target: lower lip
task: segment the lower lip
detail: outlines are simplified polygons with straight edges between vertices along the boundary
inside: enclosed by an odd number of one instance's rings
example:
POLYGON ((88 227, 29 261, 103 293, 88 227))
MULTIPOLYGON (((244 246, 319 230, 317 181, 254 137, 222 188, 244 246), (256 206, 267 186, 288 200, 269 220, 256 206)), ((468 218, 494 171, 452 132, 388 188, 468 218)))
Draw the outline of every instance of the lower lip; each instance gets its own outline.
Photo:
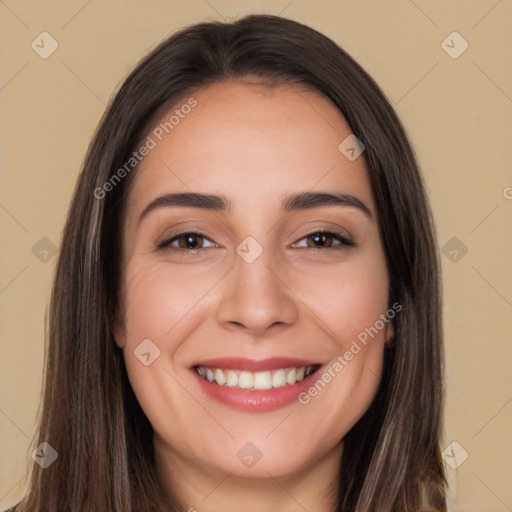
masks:
POLYGON ((282 408, 298 400, 298 395, 306 390, 313 385, 322 373, 322 366, 316 371, 297 384, 266 390, 248 390, 232 387, 218 385, 204 379, 193 369, 191 370, 199 382, 201 389, 217 401, 236 409, 246 412, 267 412, 282 408))

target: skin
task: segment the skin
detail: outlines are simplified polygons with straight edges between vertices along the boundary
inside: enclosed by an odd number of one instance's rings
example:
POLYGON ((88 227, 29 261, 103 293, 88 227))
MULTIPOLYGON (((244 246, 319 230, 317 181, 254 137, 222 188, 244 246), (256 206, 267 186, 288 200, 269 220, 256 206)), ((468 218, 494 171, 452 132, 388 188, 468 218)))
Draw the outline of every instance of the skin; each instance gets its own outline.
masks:
POLYGON ((327 364, 346 352, 359 333, 376 322, 388 308, 388 275, 363 156, 349 162, 337 147, 352 132, 336 107, 321 94, 293 86, 271 87, 238 79, 204 88, 193 95, 198 104, 142 161, 132 182, 124 220, 121 303, 124 325, 115 326, 115 342, 122 348, 130 381, 139 403, 153 426, 157 469, 163 483, 177 494, 186 507, 203 512, 243 510, 247 512, 314 510, 335 510, 337 472, 343 448, 342 438, 366 411, 377 389, 382 369, 383 350, 394 329, 390 321, 308 405, 296 403, 265 413, 244 413, 205 397, 190 369, 193 364, 209 358, 240 356, 250 358, 282 356, 315 360, 327 364), (166 193, 190 191, 226 195, 233 203, 232 211, 224 212, 177 206, 154 209, 138 222, 140 214, 154 199, 166 193), (280 200, 288 194, 307 191, 351 193, 370 209, 372 217, 352 206, 325 206, 283 213, 280 200), (172 249, 156 249, 160 240, 198 229, 206 234, 193 241, 192 248, 204 248, 203 253, 193 254, 184 241, 175 241, 172 249), (150 338, 161 354, 149 367, 142 364, 133 353, 142 340, 150 338), (236 253, 237 246, 248 236, 252 236, 264 250, 250 265, 236 253), (249 441, 263 453, 259 462, 250 469, 240 462, 236 452, 249 441), (357 246, 340 246, 336 239, 316 240, 309 235, 321 228, 349 237, 357 246))

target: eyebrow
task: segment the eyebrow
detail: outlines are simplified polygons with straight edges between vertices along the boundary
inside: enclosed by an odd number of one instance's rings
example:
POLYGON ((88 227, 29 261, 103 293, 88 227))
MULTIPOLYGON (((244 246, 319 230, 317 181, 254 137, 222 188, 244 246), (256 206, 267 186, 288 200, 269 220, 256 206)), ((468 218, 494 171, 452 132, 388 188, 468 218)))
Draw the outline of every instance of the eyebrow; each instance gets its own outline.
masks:
MULTIPOLYGON (((217 211, 229 213, 233 207, 233 203, 230 199, 223 195, 219 195, 189 192, 184 193, 172 193, 161 196, 157 198, 147 205, 139 217, 138 225, 144 217, 152 211, 160 208, 177 207, 187 207, 217 211)), ((315 208, 325 206, 331 206, 354 207, 365 213, 371 219, 373 219, 372 211, 359 199, 352 195, 342 193, 320 192, 303 192, 286 196, 282 202, 282 209, 286 212, 315 208)))

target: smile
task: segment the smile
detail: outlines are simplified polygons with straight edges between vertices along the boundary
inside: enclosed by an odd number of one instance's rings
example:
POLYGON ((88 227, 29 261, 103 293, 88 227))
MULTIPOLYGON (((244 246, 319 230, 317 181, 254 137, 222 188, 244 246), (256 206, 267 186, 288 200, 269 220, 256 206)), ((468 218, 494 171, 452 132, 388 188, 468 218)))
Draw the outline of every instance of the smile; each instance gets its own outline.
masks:
POLYGON ((190 369, 200 390, 219 404, 245 412, 259 413, 268 412, 297 403, 298 395, 308 389, 321 373, 321 368, 326 365, 313 360, 307 360, 285 357, 275 357, 263 359, 256 359, 241 357, 230 357, 205 360, 196 362, 190 369))
POLYGON ((302 381, 317 370, 319 365, 304 366, 252 372, 235 369, 229 369, 213 368, 202 366, 195 367, 196 372, 205 380, 218 385, 223 386, 248 390, 265 390, 281 388, 287 386, 292 386, 302 381))

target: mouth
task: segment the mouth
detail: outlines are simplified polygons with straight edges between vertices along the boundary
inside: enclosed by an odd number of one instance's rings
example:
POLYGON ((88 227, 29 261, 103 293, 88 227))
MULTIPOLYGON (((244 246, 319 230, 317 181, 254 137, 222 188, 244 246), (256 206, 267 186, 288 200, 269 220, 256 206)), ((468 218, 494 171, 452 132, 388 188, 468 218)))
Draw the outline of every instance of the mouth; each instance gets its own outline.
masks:
POLYGON ((237 369, 218 368, 203 366, 195 366, 194 368, 197 373, 202 379, 214 384, 227 387, 248 390, 265 390, 276 389, 288 386, 292 386, 308 377, 314 373, 321 367, 320 363, 315 365, 281 368, 254 372, 237 369))
POLYGON ((197 363, 190 368, 201 390, 219 403, 246 412, 267 412, 289 405, 297 401, 299 394, 308 389, 321 374, 320 369, 325 365, 319 362, 280 357, 259 360, 240 358, 234 358, 214 359, 197 363))

